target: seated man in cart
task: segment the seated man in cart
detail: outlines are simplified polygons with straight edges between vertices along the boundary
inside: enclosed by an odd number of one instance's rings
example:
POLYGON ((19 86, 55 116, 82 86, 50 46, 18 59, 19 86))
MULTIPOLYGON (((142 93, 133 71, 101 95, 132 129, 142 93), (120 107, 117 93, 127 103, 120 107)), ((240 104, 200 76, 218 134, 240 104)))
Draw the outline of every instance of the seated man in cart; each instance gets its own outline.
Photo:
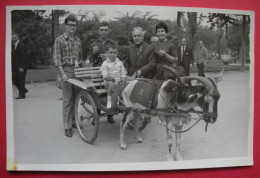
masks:
MULTIPOLYGON (((112 107, 112 94, 113 90, 117 89, 118 85, 120 81, 125 80, 126 76, 126 71, 122 62, 117 58, 118 50, 118 46, 116 43, 112 42, 111 42, 107 45, 106 54, 107 58, 106 59, 103 63, 100 69, 101 72, 104 80, 106 89, 108 89, 107 106, 107 108, 109 108, 113 109, 115 107, 114 105, 114 103, 112 107)), ((113 115, 108 115, 108 120, 110 123, 114 123, 115 122, 112 116, 113 115)))

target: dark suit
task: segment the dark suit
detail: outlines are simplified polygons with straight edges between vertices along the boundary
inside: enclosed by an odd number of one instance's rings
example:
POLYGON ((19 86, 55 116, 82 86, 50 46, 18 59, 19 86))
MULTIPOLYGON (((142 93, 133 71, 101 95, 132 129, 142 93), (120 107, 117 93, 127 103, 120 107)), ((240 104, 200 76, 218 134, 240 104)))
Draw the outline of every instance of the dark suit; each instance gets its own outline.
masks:
POLYGON ((25 87, 25 80, 27 68, 27 58, 25 45, 20 42, 17 45, 17 46, 15 50, 15 45, 12 44, 12 76, 13 74, 12 78, 14 85, 18 88, 19 92, 19 96, 25 97, 25 93, 29 92, 28 91, 25 87), (23 72, 18 71, 21 67, 23 70, 23 72))
POLYGON ((142 72, 142 76, 145 78, 153 78, 154 74, 154 73, 149 70, 151 69, 144 67, 150 62, 153 52, 153 47, 147 44, 148 43, 143 43, 140 51, 137 52, 137 50, 135 44, 129 46, 128 48, 127 55, 125 63, 125 67, 128 72, 128 75, 131 76, 138 70, 141 70, 142 72))
POLYGON ((194 60, 193 54, 191 49, 187 46, 186 46, 184 51, 183 54, 182 58, 181 59, 181 54, 182 46, 179 46, 177 49, 177 58, 178 56, 177 66, 181 66, 183 67, 183 71, 182 75, 187 76, 191 75, 190 74, 190 64, 193 64, 194 60))

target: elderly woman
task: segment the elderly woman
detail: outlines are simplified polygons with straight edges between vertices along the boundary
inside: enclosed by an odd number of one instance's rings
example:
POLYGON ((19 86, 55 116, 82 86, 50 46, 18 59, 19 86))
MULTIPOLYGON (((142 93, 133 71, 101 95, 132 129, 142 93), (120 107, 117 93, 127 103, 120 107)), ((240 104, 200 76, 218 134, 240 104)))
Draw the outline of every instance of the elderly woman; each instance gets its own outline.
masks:
POLYGON ((134 43, 128 48, 126 61, 125 62, 125 67, 128 73, 128 75, 132 76, 136 78, 137 77, 143 76, 145 78, 153 78, 153 74, 151 73, 149 68, 145 68, 146 65, 150 62, 153 52, 153 47, 144 42, 144 36, 145 32, 143 28, 139 27, 135 27, 132 32, 132 35, 134 43))

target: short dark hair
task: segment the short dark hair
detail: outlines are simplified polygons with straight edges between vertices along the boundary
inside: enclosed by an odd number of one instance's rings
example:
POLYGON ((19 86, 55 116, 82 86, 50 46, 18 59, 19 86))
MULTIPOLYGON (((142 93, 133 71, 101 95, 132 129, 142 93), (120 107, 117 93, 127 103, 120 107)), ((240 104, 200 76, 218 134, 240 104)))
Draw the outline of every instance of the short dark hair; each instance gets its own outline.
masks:
POLYGON ((108 49, 110 48, 114 49, 118 49, 118 44, 115 42, 112 41, 107 44, 109 45, 106 45, 106 51, 110 50, 108 49))
POLYGON ((166 33, 168 33, 168 29, 167 25, 163 22, 161 22, 157 24, 156 27, 156 32, 157 34, 157 29, 161 29, 161 28, 165 30, 166 33))
POLYGON ((100 23, 99 27, 104 26, 109 26, 108 22, 104 21, 100 23))
POLYGON ((67 26, 68 21, 76 22, 77 24, 77 19, 74 17, 76 16, 70 15, 69 16, 65 18, 65 23, 67 26))
POLYGON ((181 37, 181 42, 184 38, 186 41, 187 43, 188 41, 187 37, 181 37))

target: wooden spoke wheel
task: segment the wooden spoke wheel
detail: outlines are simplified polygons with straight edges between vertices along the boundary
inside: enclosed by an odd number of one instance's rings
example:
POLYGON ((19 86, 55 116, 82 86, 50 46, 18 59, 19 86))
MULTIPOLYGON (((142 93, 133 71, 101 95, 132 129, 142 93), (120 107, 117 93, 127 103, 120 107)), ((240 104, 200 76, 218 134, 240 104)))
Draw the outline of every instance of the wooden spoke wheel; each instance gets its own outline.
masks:
POLYGON ((97 137, 98 133, 99 125, 99 116, 97 110, 96 104, 93 99, 93 98, 89 93, 85 91, 80 91, 82 92, 79 92, 76 98, 75 105, 75 115, 76 125, 80 135, 83 140, 90 144, 94 142, 97 137))

